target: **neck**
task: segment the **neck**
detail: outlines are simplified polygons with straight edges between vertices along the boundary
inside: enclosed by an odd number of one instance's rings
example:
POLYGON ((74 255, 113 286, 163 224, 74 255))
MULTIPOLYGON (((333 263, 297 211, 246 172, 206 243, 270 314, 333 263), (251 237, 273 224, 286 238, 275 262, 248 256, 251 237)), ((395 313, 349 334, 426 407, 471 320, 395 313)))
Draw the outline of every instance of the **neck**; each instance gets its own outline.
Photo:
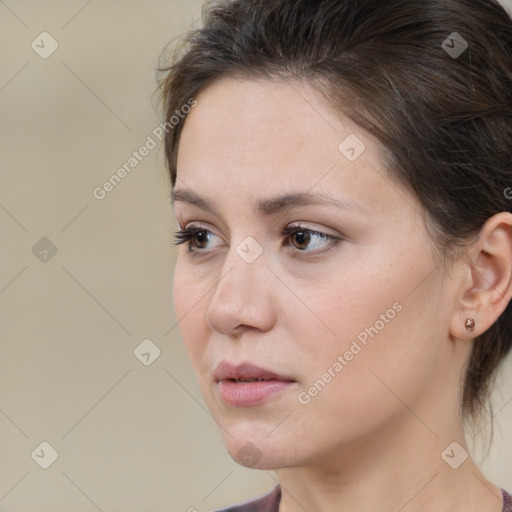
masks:
POLYGON ((455 466, 464 458, 466 446, 463 429, 455 420, 451 428, 445 428, 443 432, 433 432, 409 413, 409 418, 398 431, 396 422, 383 428, 378 438, 371 442, 367 439, 356 441, 321 459, 300 467, 282 469, 278 471, 282 494, 279 512, 302 512, 307 511, 324 512, 356 510, 360 512, 493 512, 502 512, 502 491, 486 479, 469 457, 455 469, 448 464, 455 466), (461 447, 445 450, 455 440, 461 447))

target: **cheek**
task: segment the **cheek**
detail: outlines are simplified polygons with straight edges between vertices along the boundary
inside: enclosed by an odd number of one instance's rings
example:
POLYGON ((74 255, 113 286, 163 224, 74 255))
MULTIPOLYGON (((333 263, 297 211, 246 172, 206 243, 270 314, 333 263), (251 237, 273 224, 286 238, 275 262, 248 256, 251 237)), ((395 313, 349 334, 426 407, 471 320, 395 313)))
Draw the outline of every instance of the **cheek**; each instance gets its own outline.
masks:
MULTIPOLYGON (((441 323, 441 311, 434 311, 435 307, 424 309, 424 299, 416 297, 400 301, 400 311, 382 309, 377 311, 384 314, 384 320, 369 317, 367 323, 356 327, 357 334, 348 337, 340 336, 338 354, 342 356, 342 366, 338 365, 334 370, 342 368, 322 392, 323 397, 318 399, 318 407, 324 410, 337 410, 350 416, 356 424, 374 421, 378 423, 404 408, 402 404, 413 404, 429 394, 429 381, 438 379, 441 353, 437 338, 441 338, 436 331, 443 328, 425 320, 424 313, 430 318, 438 318, 441 323), (368 415, 368 411, 372 411, 372 420, 368 415)), ((327 372, 336 360, 335 354, 329 353, 328 361, 324 356, 323 368, 316 366, 316 371, 313 379, 324 381, 321 371, 327 372)))
POLYGON ((184 346, 194 368, 197 368, 200 355, 205 353, 205 341, 207 338, 207 325, 205 320, 208 303, 208 286, 202 286, 203 281, 194 276, 194 272, 190 269, 188 265, 182 263, 181 256, 176 262, 173 280, 173 306, 179 330, 184 346))
POLYGON ((207 306, 205 297, 209 289, 212 285, 206 277, 201 277, 196 269, 186 261, 186 257, 181 254, 176 261, 173 278, 173 304, 177 320, 180 321, 180 325, 187 323, 181 321, 191 318, 198 318, 199 315, 204 314, 207 306))
MULTIPOLYGON (((309 309, 317 314, 316 318, 308 312, 292 329, 295 333, 294 342, 303 358, 304 379, 303 385, 307 388, 317 382, 326 401, 337 407, 344 403, 357 405, 357 401, 377 401, 391 393, 379 380, 380 375, 387 382, 407 390, 407 384, 423 380, 426 370, 436 360, 435 347, 430 341, 435 325, 424 322, 425 314, 430 318, 440 318, 438 308, 433 302, 427 307, 423 288, 409 295, 414 274, 418 275, 418 281, 427 273, 419 271, 411 272, 403 264, 401 268, 389 259, 386 263, 382 257, 365 266, 364 262, 350 266, 351 273, 333 273, 330 278, 319 282, 317 288, 311 287, 307 293, 309 309)), ((425 291, 430 298, 436 294, 435 289, 425 291)))
POLYGON ((401 311, 380 330, 376 330, 354 327, 355 331, 366 335, 360 337, 341 334, 336 338, 336 344, 316 344, 314 362, 304 359, 307 370, 302 389, 304 393, 296 398, 297 402, 295 409, 302 419, 303 424, 310 434, 322 432, 325 439, 337 439, 346 441, 373 431, 404 410, 403 403, 412 403, 415 396, 423 389, 428 373, 422 354, 414 349, 409 351, 403 350, 405 317, 399 316, 407 314, 405 309, 401 311), (359 339, 366 339, 364 344, 359 339))
POLYGON ((383 261, 357 261, 354 257, 354 261, 344 261, 345 272, 339 263, 317 275, 301 294, 307 309, 303 307, 298 318, 303 318, 303 325, 311 332, 316 332, 324 338, 332 339, 331 347, 336 350, 348 349, 345 345, 360 334, 363 340, 368 329, 374 330, 376 322, 379 332, 393 322, 400 306, 395 304, 403 300, 406 278, 402 276, 392 276, 393 264, 383 261))

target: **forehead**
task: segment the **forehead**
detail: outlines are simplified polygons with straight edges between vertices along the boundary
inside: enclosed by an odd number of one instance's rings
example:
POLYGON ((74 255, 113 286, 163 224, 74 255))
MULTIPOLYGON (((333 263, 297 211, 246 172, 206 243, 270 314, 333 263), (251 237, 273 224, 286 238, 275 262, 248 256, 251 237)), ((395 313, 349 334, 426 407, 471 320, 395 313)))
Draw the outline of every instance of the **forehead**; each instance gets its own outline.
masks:
MULTIPOLYGON (((310 169, 315 168, 319 177, 334 165, 344 164, 338 145, 349 135, 361 130, 334 110, 325 97, 306 82, 290 82, 224 78, 213 83, 196 97, 198 104, 188 115, 182 132, 178 154, 178 174, 206 171, 208 175, 230 174, 232 178, 249 175, 257 170, 260 177, 287 179, 312 178, 310 169)), ((371 142, 366 140, 366 150, 371 142)))
POLYGON ((196 97, 198 105, 188 116, 185 126, 192 124, 195 130, 203 131, 210 136, 227 136, 238 140, 271 137, 288 134, 291 127, 294 137, 309 136, 314 132, 334 134, 338 130, 343 130, 344 121, 340 115, 336 113, 326 98, 306 81, 249 79, 240 77, 226 77, 217 80, 205 89, 196 97), (221 131, 212 132, 205 123, 213 123, 221 131))
POLYGON ((337 112, 325 97, 308 83, 225 78, 213 83, 196 97, 198 104, 187 117, 182 131, 177 162, 177 187, 192 190, 204 197, 215 197, 219 203, 234 205, 232 212, 256 209, 257 201, 288 193, 320 192, 340 197, 356 203, 367 212, 374 215, 385 215, 411 204, 411 200, 403 201, 405 193, 397 184, 391 184, 382 167, 384 153, 381 146, 357 125, 337 112), (357 154, 351 153, 347 153, 347 145, 353 147, 357 154))

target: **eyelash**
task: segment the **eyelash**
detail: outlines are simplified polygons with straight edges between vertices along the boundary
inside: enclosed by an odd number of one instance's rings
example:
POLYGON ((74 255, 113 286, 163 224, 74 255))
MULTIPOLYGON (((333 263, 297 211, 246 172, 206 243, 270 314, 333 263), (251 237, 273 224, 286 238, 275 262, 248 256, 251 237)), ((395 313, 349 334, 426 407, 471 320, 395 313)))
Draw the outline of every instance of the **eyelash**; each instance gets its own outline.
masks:
MULTIPOLYGON (((306 228, 298 224, 286 226, 282 231, 280 235, 289 237, 301 232, 305 232, 311 236, 315 235, 325 240, 329 240, 332 242, 330 247, 320 251, 312 252, 316 255, 323 254, 331 250, 341 242, 342 238, 306 228)), ((203 232, 211 233, 211 231, 201 226, 191 226, 180 230, 174 233, 175 240, 172 245, 179 245, 185 243, 188 245, 188 252, 193 253, 208 252, 204 249, 192 248, 191 242, 194 237, 203 232)), ((300 257, 305 257, 299 253, 306 253, 311 251, 296 249, 296 251, 300 257)), ((286 246, 290 247, 291 243, 286 246)))

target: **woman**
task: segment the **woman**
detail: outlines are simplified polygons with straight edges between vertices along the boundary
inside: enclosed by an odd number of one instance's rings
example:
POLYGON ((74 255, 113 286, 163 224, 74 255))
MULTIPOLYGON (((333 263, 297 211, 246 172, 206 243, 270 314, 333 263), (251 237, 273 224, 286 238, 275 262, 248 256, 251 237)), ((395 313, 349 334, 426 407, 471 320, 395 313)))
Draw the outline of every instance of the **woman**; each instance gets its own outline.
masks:
POLYGON ((512 497, 503 489, 488 481, 468 455, 464 428, 482 426, 493 375, 512 345, 512 292, 512 21, 494 0, 316 0, 237 0, 218 2, 205 9, 203 28, 190 32, 181 51, 167 68, 162 87, 168 131, 166 146, 179 248, 174 280, 174 301, 181 334, 205 401, 217 423, 230 456, 246 467, 277 470, 279 484, 266 496, 225 510, 235 511, 446 511, 511 512, 512 497))

